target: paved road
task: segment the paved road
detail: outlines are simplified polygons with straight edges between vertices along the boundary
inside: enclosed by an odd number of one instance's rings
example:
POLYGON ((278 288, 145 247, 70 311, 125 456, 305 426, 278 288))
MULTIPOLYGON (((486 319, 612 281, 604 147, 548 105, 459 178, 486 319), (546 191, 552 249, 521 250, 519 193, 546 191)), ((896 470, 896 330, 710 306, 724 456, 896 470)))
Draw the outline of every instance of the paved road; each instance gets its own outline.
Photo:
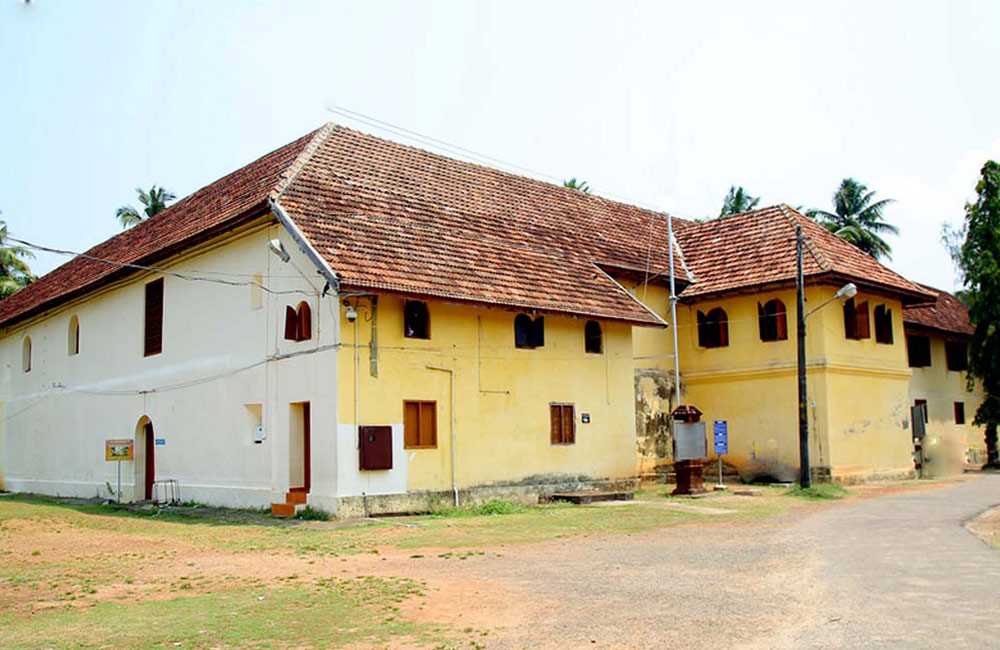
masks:
POLYGON ((480 586, 459 596, 469 622, 491 629, 488 648, 741 648, 749 650, 780 648, 1000 648, 1000 551, 992 550, 963 527, 965 521, 1000 503, 1000 474, 946 487, 844 503, 758 525, 685 527, 638 535, 575 539, 532 545, 487 561, 466 564, 454 578, 480 586))
POLYGON ((796 538, 813 547, 821 560, 811 579, 822 588, 819 608, 810 622, 791 634, 793 648, 1000 648, 1000 555, 966 530, 963 523, 1000 503, 1000 475, 988 475, 979 480, 944 488, 858 502, 820 512, 805 520, 796 538))

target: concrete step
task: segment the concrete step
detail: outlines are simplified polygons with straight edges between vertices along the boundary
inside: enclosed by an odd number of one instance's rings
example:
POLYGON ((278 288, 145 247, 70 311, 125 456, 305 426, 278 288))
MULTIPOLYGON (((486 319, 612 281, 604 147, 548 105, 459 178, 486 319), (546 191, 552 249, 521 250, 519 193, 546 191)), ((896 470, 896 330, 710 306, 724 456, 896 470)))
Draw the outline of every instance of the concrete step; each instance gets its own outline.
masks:
POLYGON ((625 501, 632 500, 634 496, 633 492, 620 491, 618 492, 580 491, 578 492, 571 492, 553 493, 549 498, 554 501, 566 501, 577 504, 586 504, 604 501, 625 501))
POLYGON ((287 504, 307 504, 307 499, 308 493, 303 491, 288 491, 285 496, 287 504))

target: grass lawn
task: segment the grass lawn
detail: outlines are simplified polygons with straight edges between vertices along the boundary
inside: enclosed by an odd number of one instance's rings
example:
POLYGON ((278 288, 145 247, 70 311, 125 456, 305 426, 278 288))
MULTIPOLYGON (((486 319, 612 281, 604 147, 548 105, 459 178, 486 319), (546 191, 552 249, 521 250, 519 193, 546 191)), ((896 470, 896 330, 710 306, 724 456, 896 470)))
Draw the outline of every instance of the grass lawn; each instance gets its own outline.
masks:
POLYGON ((778 515, 807 505, 807 500, 786 496, 783 488, 763 488, 760 497, 717 495, 698 500, 672 498, 662 486, 636 493, 636 502, 610 506, 545 505, 531 508, 499 508, 510 514, 478 515, 451 512, 373 522, 276 522, 259 513, 192 508, 151 514, 16 495, 0 496, 0 644, 3 648, 292 647, 484 647, 487 631, 449 628, 420 613, 434 597, 418 574, 423 557, 444 561, 474 559, 489 553, 517 553, 519 545, 574 536, 635 534, 672 526, 738 524, 778 515))

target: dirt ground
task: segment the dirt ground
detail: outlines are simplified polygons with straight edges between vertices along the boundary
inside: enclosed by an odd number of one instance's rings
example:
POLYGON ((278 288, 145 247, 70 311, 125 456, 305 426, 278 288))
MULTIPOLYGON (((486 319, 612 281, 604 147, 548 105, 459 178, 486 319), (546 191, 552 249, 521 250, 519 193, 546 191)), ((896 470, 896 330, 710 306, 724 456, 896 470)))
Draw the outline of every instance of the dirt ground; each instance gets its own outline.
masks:
MULTIPOLYGON (((482 518, 447 522, 433 536, 409 538, 413 524, 403 521, 345 529, 335 524, 311 522, 291 527, 211 526, 157 522, 0 502, 0 611, 0 646, 6 631, 19 631, 10 647, 30 647, 44 632, 27 632, 18 627, 25 621, 87 615, 91 609, 113 605, 128 609, 139 603, 164 603, 234 592, 264 600, 277 590, 313 589, 324 584, 355 585, 380 580, 396 589, 405 580, 403 593, 393 592, 380 614, 437 633, 421 636, 408 627, 405 635, 375 635, 363 643, 335 643, 343 646, 386 647, 560 648, 564 647, 649 648, 769 647, 759 640, 780 638, 781 631, 823 619, 810 594, 822 589, 815 577, 821 558, 809 547, 795 542, 787 531, 810 513, 882 496, 940 488, 932 484, 863 487, 842 503, 812 503, 761 511, 763 516, 737 516, 750 498, 724 495, 708 501, 643 500, 634 505, 551 510, 551 517, 606 517, 611 524, 596 531, 570 528, 543 541, 522 543, 496 535, 497 544, 482 543, 482 535, 463 545, 462 536, 482 518), (615 520, 637 511, 649 516, 683 516, 688 518, 623 533, 615 529, 615 520)), ((998 535, 1000 511, 993 511, 969 526, 981 535, 998 535)), ((251 638, 202 645, 184 640, 184 647, 257 647, 251 638)), ((293 647, 314 647, 306 630, 293 647)))

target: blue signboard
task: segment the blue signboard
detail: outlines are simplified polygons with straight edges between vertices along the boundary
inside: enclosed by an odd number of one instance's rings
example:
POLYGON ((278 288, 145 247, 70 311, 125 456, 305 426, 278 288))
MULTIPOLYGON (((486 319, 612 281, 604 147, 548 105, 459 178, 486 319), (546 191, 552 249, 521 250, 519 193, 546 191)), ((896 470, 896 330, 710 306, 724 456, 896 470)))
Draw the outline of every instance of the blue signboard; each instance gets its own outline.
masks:
POLYGON ((714 421, 714 451, 716 455, 719 455, 728 453, 728 436, 727 421, 714 421))
POLYGON ((167 441, 163 438, 156 438, 155 441, 155 445, 158 446, 165 446, 167 441))

